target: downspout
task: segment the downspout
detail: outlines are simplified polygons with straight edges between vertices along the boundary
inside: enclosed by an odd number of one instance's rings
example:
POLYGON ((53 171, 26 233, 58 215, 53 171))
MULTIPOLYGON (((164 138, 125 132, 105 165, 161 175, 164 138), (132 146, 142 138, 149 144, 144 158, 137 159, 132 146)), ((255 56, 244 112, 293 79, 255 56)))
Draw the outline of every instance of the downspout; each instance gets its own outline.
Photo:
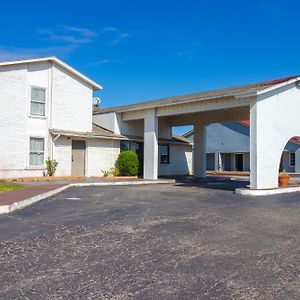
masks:
POLYGON ((59 134, 53 139, 53 143, 62 135, 60 134, 59 134))
MULTIPOLYGON (((52 128, 52 122, 53 106, 53 102, 52 98, 53 92, 52 94, 53 84, 53 63, 54 62, 50 61, 49 74, 48 78, 49 84, 48 83, 49 89, 49 94, 48 92, 49 98, 49 103, 48 110, 49 112, 48 117, 49 115, 48 128, 52 128)), ((52 136, 53 135, 49 134, 49 138, 50 142, 49 145, 50 151, 49 149, 51 159, 53 160, 54 156, 54 144, 55 140, 61 135, 59 135, 53 140, 52 141, 52 136)))

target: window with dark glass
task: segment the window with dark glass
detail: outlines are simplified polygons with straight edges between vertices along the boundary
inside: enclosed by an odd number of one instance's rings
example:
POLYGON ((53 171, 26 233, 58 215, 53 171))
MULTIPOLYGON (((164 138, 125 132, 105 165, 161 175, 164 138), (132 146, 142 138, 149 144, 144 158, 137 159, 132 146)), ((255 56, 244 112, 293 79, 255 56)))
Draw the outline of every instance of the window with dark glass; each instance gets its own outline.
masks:
POLYGON ((137 141, 136 146, 136 153, 139 155, 143 156, 143 143, 138 143, 137 141))
POLYGON ((163 164, 169 164, 169 145, 160 145, 160 163, 163 164))
POLYGON ((290 152, 290 158, 289 156, 290 160, 290 165, 291 167, 295 167, 295 153, 294 152, 290 152))
POLYGON ((120 151, 125 151, 130 150, 130 142, 128 141, 121 141, 120 144, 120 151))

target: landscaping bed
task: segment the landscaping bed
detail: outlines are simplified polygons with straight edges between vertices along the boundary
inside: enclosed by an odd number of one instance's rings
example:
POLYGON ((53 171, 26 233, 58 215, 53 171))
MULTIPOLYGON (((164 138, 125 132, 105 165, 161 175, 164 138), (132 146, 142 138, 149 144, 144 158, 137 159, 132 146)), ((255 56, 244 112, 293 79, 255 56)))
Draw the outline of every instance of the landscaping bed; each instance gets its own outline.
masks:
POLYGON ((250 172, 234 171, 206 171, 207 175, 211 175, 226 176, 250 176, 250 172))
POLYGON ((23 185, 15 184, 0 184, 0 193, 9 191, 16 190, 24 188, 24 186, 23 185))
POLYGON ((42 181, 50 181, 69 180, 80 180, 84 178, 85 177, 79 176, 41 176, 39 177, 31 177, 17 178, 13 178, 3 179, 3 182, 25 182, 42 181))

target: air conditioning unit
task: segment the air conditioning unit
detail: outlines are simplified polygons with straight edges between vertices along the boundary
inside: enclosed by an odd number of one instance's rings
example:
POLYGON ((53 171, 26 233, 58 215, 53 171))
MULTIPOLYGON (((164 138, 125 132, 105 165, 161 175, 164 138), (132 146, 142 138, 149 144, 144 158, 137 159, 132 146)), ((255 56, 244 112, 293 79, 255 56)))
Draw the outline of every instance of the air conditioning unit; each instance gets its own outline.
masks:
POLYGON ((93 107, 99 107, 101 100, 99 97, 93 97, 93 107))

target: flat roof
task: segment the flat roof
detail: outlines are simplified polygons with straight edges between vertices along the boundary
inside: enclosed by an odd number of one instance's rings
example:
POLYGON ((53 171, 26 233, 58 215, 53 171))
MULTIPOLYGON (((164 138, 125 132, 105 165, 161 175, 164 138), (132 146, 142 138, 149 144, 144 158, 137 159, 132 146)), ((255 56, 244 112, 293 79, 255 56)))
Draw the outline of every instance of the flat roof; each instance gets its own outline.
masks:
POLYGON ((92 90, 97 90, 102 89, 102 86, 98 84, 94 81, 89 78, 78 71, 58 58, 54 56, 50 56, 48 57, 33 58, 27 59, 12 60, 6 61, 0 61, 0 67, 5 66, 21 64, 34 63, 49 61, 50 61, 60 66, 89 85, 94 89, 92 90))
POLYGON ((113 107, 103 108, 98 108, 94 109, 94 114, 100 114, 112 112, 122 112, 158 107, 186 103, 200 101, 217 98, 233 96, 236 97, 244 97, 257 95, 268 91, 294 82, 300 80, 300 76, 299 75, 295 76, 291 76, 283 78, 272 80, 249 84, 221 89, 214 90, 178 96, 171 97, 132 104, 113 107))

